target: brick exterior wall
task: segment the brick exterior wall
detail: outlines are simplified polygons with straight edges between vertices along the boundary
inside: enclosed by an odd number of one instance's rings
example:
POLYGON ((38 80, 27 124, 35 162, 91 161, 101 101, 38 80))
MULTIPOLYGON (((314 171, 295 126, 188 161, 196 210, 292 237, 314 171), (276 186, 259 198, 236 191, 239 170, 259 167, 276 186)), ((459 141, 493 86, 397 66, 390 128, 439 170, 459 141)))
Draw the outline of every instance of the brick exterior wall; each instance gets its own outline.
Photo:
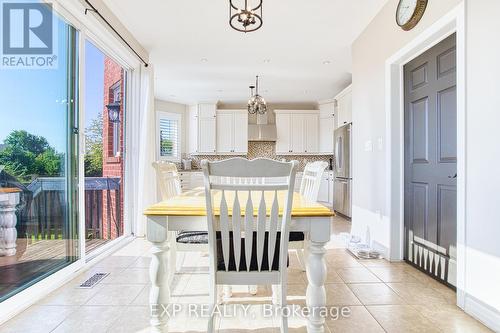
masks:
POLYGON ((103 220, 102 231, 104 239, 115 239, 123 234, 123 186, 124 172, 123 153, 124 149, 123 134, 123 123, 124 115, 123 111, 124 81, 124 72, 121 66, 109 57, 105 57, 104 64, 104 86, 103 121, 103 177, 117 177, 121 179, 119 193, 112 191, 103 192, 103 220), (119 85, 122 98, 120 104, 119 142, 119 148, 117 154, 113 153, 114 131, 114 125, 109 119, 107 105, 114 102, 113 88, 119 85), (117 224, 119 230, 117 233, 117 224), (119 207, 116 206, 119 202, 119 207))

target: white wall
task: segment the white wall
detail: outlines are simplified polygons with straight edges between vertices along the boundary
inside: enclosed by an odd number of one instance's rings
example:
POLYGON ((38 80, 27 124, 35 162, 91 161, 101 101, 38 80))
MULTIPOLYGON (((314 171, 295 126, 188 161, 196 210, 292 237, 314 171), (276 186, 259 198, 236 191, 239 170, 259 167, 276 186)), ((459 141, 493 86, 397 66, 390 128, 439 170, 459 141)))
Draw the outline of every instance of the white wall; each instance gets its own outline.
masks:
POLYGON ((474 311, 474 302, 482 303, 496 310, 497 317, 495 330, 500 331, 500 216, 497 211, 500 206, 500 139, 499 131, 500 121, 500 67, 498 63, 500 59, 500 21, 497 16, 500 11, 500 1, 496 0, 466 0, 467 46, 466 56, 467 60, 466 94, 467 119, 466 226, 466 274, 465 278, 466 292, 466 310, 474 311))
MULTIPOLYGON (((464 296, 464 306, 466 311, 482 321, 496 331, 500 331, 500 246, 500 217, 496 210, 500 205, 500 175, 498 171, 500 163, 500 142, 498 132, 500 121, 500 67, 498 63, 500 56, 500 40, 498 36, 500 25, 497 15, 500 11, 500 0, 465 0, 466 12, 466 71, 465 75, 466 95, 466 138, 465 175, 458 175, 465 178, 465 254, 463 290, 459 290, 459 294, 464 296)), ((385 134, 388 129, 385 116, 386 106, 385 65, 385 61, 462 1, 456 0, 429 1, 427 10, 420 24, 410 32, 401 31, 394 23, 394 14, 398 1, 390 0, 352 46, 353 61, 353 124, 354 138, 353 147, 354 169, 353 214, 353 233, 365 238, 369 235, 370 239, 390 251, 390 223, 387 210, 389 206, 386 200, 386 167, 385 134), (373 141, 374 151, 364 151, 366 141, 373 141), (383 141, 382 149, 378 149, 377 142, 380 137, 383 141)))
POLYGON ((386 193, 386 168, 385 135, 386 131, 385 102, 385 61, 460 2, 460 0, 451 0, 429 1, 427 9, 424 16, 417 27, 406 33, 395 24, 395 16, 398 0, 389 0, 387 3, 352 45, 353 63, 353 210, 352 214, 353 233, 365 239, 373 240, 373 244, 388 255, 390 247, 390 225, 385 197, 386 193), (373 146, 373 151, 365 151, 365 144, 370 140, 373 146), (379 149, 379 140, 382 144, 379 149))
MULTIPOLYGON (((155 111, 157 112, 161 111, 162 112, 167 112, 180 114, 182 115, 181 122, 182 123, 181 130, 182 135, 181 140, 182 141, 181 146, 181 154, 186 153, 188 145, 187 141, 189 137, 188 138, 187 130, 188 126, 187 125, 187 110, 188 106, 187 105, 156 99, 155 102, 155 111)), ((156 117, 155 119, 155 125, 156 123, 156 117)))

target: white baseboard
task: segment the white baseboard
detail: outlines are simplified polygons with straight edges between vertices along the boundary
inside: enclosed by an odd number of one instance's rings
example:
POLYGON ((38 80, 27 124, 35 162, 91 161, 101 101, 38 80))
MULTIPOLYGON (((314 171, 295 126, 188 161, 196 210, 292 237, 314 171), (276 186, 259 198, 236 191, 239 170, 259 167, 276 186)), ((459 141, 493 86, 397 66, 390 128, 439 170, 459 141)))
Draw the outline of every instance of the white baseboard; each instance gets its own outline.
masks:
POLYGON ((497 310, 479 300, 471 295, 465 294, 465 306, 464 310, 465 312, 481 322, 489 328, 496 332, 500 332, 500 312, 497 310))

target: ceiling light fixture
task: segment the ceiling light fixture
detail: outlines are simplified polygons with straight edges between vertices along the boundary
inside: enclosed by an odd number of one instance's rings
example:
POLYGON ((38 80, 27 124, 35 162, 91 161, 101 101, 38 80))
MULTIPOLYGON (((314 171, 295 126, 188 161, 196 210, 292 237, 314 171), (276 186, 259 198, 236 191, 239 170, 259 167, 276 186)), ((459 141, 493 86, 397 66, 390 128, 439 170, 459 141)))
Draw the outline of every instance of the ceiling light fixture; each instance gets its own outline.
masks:
POLYGON ((206 58, 201 58, 200 61, 203 62, 208 62, 208 59, 206 58))
POLYGON ((324 65, 328 65, 332 63, 328 60, 324 61, 323 62, 324 65))
MULTIPOLYGON (((229 18, 229 23, 232 28, 238 31, 246 33, 255 31, 259 29, 263 24, 262 5, 263 0, 244 0, 244 8, 237 7, 234 3, 238 1, 234 0, 229 0, 230 7, 229 18), (248 4, 251 3, 257 3, 254 5, 248 4)), ((239 0, 240 3, 243 0, 239 0)))
POLYGON ((258 94, 258 84, 259 76, 256 76, 256 85, 254 86, 250 86, 251 92, 251 97, 248 102, 248 110, 249 114, 259 114, 264 115, 267 111, 267 105, 263 97, 258 94), (253 93, 253 89, 256 88, 255 95, 253 93))

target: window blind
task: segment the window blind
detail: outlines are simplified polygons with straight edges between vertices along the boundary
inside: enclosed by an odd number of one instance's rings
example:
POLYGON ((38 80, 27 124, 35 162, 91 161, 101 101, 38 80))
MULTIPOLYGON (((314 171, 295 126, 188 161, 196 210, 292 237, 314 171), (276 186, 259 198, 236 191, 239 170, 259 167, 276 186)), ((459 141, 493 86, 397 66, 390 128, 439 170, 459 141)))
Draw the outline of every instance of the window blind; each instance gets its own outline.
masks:
POLYGON ((159 137, 160 157, 167 159, 175 159, 179 158, 179 122, 177 119, 165 118, 160 118, 159 123, 159 137))

